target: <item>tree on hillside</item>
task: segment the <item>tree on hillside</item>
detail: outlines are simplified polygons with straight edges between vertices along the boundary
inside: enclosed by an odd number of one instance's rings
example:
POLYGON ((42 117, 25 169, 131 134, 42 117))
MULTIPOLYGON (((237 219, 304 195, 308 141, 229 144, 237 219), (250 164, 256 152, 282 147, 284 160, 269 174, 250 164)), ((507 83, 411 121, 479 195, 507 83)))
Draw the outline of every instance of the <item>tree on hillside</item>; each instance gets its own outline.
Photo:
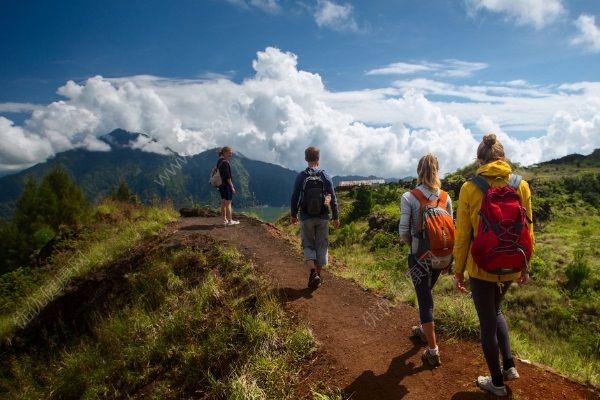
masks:
POLYGON ((39 210, 45 223, 51 227, 54 231, 58 231, 59 225, 77 225, 81 223, 89 210, 88 204, 80 189, 71 178, 67 171, 59 165, 56 165, 49 173, 45 175, 39 187, 38 195, 39 201, 39 210))
POLYGON ((113 200, 133 204, 139 204, 140 200, 138 195, 130 189, 125 180, 122 177, 120 180, 119 186, 111 191, 110 198, 113 200))
POLYGON ((14 215, 12 219, 3 223, 0 227, 0 273, 9 271, 19 267, 28 265, 31 254, 40 248, 57 234, 61 225, 75 226, 81 224, 89 213, 89 206, 80 189, 73 181, 65 169, 57 165, 44 177, 39 186, 33 178, 29 177, 26 182, 22 193, 16 204, 14 215))
POLYGON ((355 189, 355 201, 351 212, 349 216, 351 220, 369 215, 373 206, 373 192, 371 188, 367 186, 360 186, 355 189))

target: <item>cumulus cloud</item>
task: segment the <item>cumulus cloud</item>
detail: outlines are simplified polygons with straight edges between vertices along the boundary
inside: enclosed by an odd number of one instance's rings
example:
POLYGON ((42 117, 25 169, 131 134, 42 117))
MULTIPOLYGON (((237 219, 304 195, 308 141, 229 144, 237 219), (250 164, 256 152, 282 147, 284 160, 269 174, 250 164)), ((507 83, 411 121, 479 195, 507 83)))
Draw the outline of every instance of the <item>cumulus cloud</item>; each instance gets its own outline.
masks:
POLYGON ((591 52, 600 52, 600 28, 595 24, 595 16, 583 14, 574 22, 578 30, 578 35, 572 39, 572 43, 576 45, 581 45, 591 52))
POLYGON ((314 15, 315 20, 318 26, 322 28, 327 28, 338 31, 350 31, 357 32, 359 29, 354 17, 353 6, 350 4, 339 4, 331 0, 318 0, 314 15))
POLYGON ((444 77, 466 77, 471 75, 475 72, 489 67, 486 63, 478 62, 470 62, 452 59, 448 59, 438 63, 433 62, 411 63, 400 62, 390 64, 386 66, 367 71, 367 75, 404 75, 420 73, 431 73, 435 76, 444 77))
POLYGON ((70 81, 57 90, 63 99, 34 110, 29 118, 19 127, 7 118, 0 117, 0 170, 7 171, 25 167, 72 148, 84 148, 94 151, 107 151, 109 146, 97 138, 117 128, 146 133, 131 147, 157 153, 192 155, 211 148, 227 145, 251 158, 274 163, 297 170, 303 168, 303 149, 312 144, 321 147, 323 166, 333 174, 351 174, 399 177, 414 174, 417 160, 430 150, 439 156, 443 172, 449 172, 473 160, 480 132, 494 129, 505 143, 510 157, 519 162, 532 163, 578 151, 589 151, 600 146, 600 82, 583 82, 543 87, 517 81, 476 86, 457 85, 426 79, 396 81, 392 87, 350 92, 330 92, 319 75, 298 69, 297 55, 271 47, 259 52, 252 63, 255 73, 239 83, 220 76, 213 79, 179 80, 148 76, 109 78, 96 76, 79 83, 70 81), (520 125, 539 127, 543 134, 539 137, 521 140, 512 133, 520 125))
POLYGON ((543 27, 553 22, 566 12, 561 0, 465 0, 468 10, 471 15, 475 15, 481 10, 486 10, 490 12, 505 14, 508 18, 513 19, 518 25, 531 25, 538 29, 543 27))
POLYGON ((37 109, 43 108, 43 106, 30 103, 25 103, 8 102, 4 103, 0 103, 0 113, 26 113, 31 112, 37 109))

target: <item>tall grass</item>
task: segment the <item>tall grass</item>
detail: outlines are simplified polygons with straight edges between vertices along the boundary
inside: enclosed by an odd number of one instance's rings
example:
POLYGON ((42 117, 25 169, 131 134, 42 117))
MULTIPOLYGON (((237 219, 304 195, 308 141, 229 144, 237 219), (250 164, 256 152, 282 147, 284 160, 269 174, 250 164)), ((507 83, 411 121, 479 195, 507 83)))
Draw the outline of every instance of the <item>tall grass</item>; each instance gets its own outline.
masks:
POLYGON ((0 397, 10 399, 49 398, 113 398, 118 397, 175 399, 191 397, 241 399, 293 398, 294 385, 301 370, 301 362, 315 350, 315 342, 309 329, 291 322, 264 283, 254 275, 254 269, 232 248, 216 246, 212 248, 168 250, 158 250, 128 276, 126 288, 119 289, 120 298, 113 299, 114 305, 92 316, 92 332, 62 346, 16 354, 10 357, 0 368, 0 397))
MULTIPOLYGON (((531 264, 532 280, 527 286, 511 288, 505 298, 504 311, 510 324, 514 350, 518 356, 546 365, 580 382, 600 385, 600 294, 600 248, 594 244, 600 242, 600 212, 580 199, 556 195, 552 200, 560 206, 551 220, 546 222, 541 230, 536 230, 536 252, 531 264)), ((406 246, 388 237, 397 235, 379 231, 369 231, 366 219, 349 220, 346 228, 330 231, 331 254, 344 265, 332 268, 336 274, 354 280, 362 286, 379 293, 394 301, 417 305, 413 286, 407 273, 406 246)), ((479 324, 471 298, 455 291, 449 276, 441 275, 434 289, 436 327, 446 335, 478 340, 479 324)), ((373 211, 391 221, 397 219, 398 202, 375 204, 373 211)), ((352 201, 346 194, 340 194, 341 214, 347 213, 352 201)), ((297 233, 282 218, 280 225, 291 234, 297 233)))
POLYGON ((48 265, 41 268, 24 267, 0 276, 0 340, 8 339, 17 327, 35 314, 35 310, 41 310, 64 290, 73 279, 84 275, 90 271, 116 258, 140 240, 155 235, 169 223, 178 218, 172 207, 155 207, 147 208, 106 200, 97 207, 94 213, 94 223, 83 230, 79 237, 62 244, 63 250, 59 250, 52 256, 48 265))

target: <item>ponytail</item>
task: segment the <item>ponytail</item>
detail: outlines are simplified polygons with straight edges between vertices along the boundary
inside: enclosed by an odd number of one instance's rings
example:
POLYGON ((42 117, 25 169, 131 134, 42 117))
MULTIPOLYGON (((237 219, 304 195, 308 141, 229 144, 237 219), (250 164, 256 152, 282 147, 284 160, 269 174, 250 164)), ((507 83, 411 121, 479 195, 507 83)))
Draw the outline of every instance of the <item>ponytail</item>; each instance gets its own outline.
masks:
POLYGON ((421 158, 419 161, 417 169, 417 184, 422 184, 433 190, 441 189, 441 182, 439 176, 439 163, 437 158, 433 154, 429 153, 421 158))

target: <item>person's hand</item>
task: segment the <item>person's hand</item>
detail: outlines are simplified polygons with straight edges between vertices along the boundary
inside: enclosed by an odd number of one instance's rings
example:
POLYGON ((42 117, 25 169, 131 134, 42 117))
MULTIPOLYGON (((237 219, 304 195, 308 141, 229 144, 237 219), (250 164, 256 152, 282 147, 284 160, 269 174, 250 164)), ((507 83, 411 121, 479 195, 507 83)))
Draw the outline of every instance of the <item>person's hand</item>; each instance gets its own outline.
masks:
POLYGON ((236 192, 236 190, 232 184, 231 189, 233 194, 237 193, 236 192))
POLYGON ((462 273, 455 272, 453 280, 454 280, 454 285, 456 289, 464 293, 468 292, 464 285, 464 274, 462 273))
POLYGON ((521 285, 526 284, 529 280, 529 273, 525 271, 521 273, 521 275, 517 282, 521 285))
POLYGON ((298 223, 298 218, 296 217, 291 217, 291 222, 294 226, 295 225, 298 223))
POLYGON ((340 224, 340 223, 339 219, 334 219, 333 221, 332 219, 332 224, 335 229, 339 228, 340 224))

